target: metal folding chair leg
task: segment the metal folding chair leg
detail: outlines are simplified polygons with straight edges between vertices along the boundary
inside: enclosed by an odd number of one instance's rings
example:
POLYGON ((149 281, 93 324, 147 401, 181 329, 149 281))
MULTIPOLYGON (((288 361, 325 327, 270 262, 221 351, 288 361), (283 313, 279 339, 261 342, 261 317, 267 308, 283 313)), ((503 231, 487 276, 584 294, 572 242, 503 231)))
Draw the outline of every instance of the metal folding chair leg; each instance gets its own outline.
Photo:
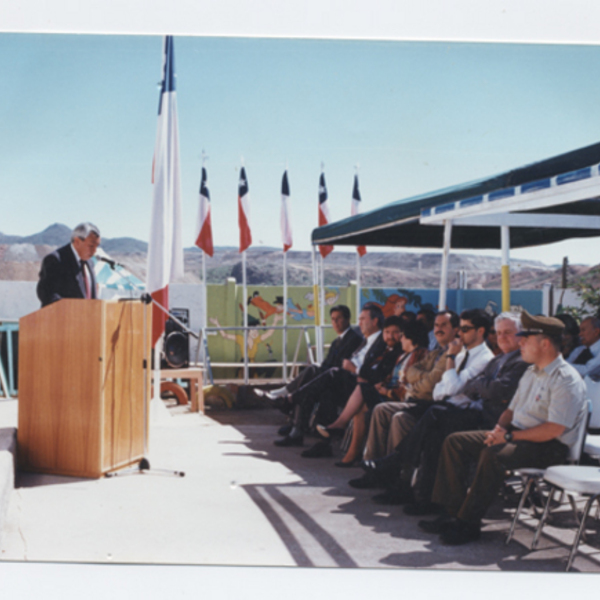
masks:
POLYGON ((580 524, 575 537, 568 561, 566 571, 569 571, 571 567, 579 546, 580 540, 582 536, 587 519, 591 506, 600 496, 600 494, 595 494, 597 495, 590 496, 586 504, 582 515, 580 524))
POLYGON ((536 548, 538 543, 541 532, 546 521, 548 516, 551 503, 555 492, 557 488, 555 486, 551 486, 541 519, 540 520, 532 541, 531 548, 532 550, 536 548))
POLYGON ((510 543, 520 515, 527 499, 530 493, 532 486, 535 481, 535 477, 529 477, 526 483, 524 488, 517 508, 514 515, 508 535, 506 541, 507 546, 510 543))

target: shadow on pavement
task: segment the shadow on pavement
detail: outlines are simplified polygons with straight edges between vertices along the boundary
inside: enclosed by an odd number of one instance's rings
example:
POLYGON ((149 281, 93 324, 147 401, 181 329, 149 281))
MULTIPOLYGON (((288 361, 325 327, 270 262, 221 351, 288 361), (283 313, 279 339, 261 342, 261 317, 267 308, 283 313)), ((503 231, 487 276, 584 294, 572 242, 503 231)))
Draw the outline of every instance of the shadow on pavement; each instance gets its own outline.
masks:
MULTIPOLYGON (((231 426, 245 436, 245 441, 231 441, 232 446, 241 445, 250 452, 230 452, 230 456, 244 456, 280 463, 302 480, 296 484, 243 486, 246 491, 268 520, 299 566, 314 566, 315 562, 307 550, 307 543, 316 543, 336 566, 355 567, 364 564, 355 557, 368 554, 361 544, 361 538, 377 533, 383 543, 372 548, 369 563, 383 567, 495 570, 521 572, 563 572, 572 537, 565 530, 565 540, 546 540, 542 550, 531 552, 528 546, 533 535, 530 527, 518 525, 523 531, 507 547, 505 540, 513 513, 500 497, 485 520, 481 540, 459 547, 444 546, 437 536, 424 533, 417 526, 418 520, 436 517, 411 517, 403 514, 402 506, 383 506, 375 504, 370 498, 380 490, 356 490, 348 485, 348 481, 363 474, 360 468, 336 468, 333 463, 343 456, 338 446, 334 445, 334 458, 307 459, 300 457, 301 452, 314 444, 315 439, 305 438, 303 447, 281 448, 273 445, 279 426, 285 423, 285 416, 277 410, 229 411, 223 418, 217 413, 208 415, 216 421, 231 426), (341 542, 340 527, 349 523, 347 517, 352 517, 356 530, 350 544, 341 542), (306 506, 306 488, 319 499, 306 506), (245 415, 246 411, 253 413, 249 420, 245 415), (390 552, 397 544, 398 552, 390 552)), ((596 561, 584 558, 585 571, 599 571, 596 561)))

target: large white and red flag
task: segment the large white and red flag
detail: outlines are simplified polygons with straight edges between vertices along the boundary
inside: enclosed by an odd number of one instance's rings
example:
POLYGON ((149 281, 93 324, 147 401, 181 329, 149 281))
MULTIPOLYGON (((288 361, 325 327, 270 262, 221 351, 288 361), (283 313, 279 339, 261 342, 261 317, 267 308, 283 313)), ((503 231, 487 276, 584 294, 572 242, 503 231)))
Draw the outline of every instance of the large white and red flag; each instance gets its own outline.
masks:
MULTIPOLYGON (((183 275, 183 248, 181 236, 181 215, 180 168, 173 45, 173 36, 166 36, 164 40, 163 65, 163 76, 159 102, 157 134, 153 162, 153 201, 150 236, 148 250, 148 259, 146 289, 157 302, 168 309, 168 284, 183 275)), ((167 317, 164 312, 154 305, 152 319, 152 346, 156 343, 163 333, 167 317)))
POLYGON ((252 244, 252 237, 250 227, 250 214, 249 191, 245 168, 241 167, 238 189, 238 220, 240 235, 240 243, 239 252, 242 253, 252 244))
MULTIPOLYGON (((360 210, 360 206, 361 198, 359 188, 358 174, 354 178, 354 183, 352 197, 351 216, 355 216, 359 214, 360 210)), ((365 246, 357 246, 357 250, 358 254, 362 257, 368 252, 365 246)))
MULTIPOLYGON (((319 226, 327 225, 330 221, 328 202, 328 196, 324 173, 322 171, 319 181, 319 199, 318 222, 319 226)), ((320 245, 319 248, 320 255, 324 258, 333 251, 334 247, 331 245, 320 245)))
POLYGON ((214 251, 212 233, 211 218, 210 197, 207 185, 207 174, 206 169, 202 166, 201 180, 199 194, 199 206, 197 226, 197 235, 195 245, 211 257, 213 256, 214 251))
POLYGON ((283 175, 281 193, 282 202, 281 205, 280 222, 283 246, 283 251, 286 252, 292 247, 292 232, 290 206, 290 195, 288 178, 286 169, 283 175))

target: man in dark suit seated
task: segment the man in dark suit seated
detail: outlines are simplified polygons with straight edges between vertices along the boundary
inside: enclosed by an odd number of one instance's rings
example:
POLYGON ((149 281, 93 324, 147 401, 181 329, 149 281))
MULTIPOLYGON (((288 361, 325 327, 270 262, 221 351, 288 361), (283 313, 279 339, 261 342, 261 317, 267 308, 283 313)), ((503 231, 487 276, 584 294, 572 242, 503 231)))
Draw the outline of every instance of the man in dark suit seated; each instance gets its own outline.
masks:
POLYGON ((43 307, 64 298, 94 299, 97 297, 96 282, 92 266, 87 261, 93 257, 100 242, 100 231, 96 226, 90 223, 82 223, 73 230, 70 243, 47 255, 42 262, 37 289, 37 294, 43 307))
POLYGON ((387 347, 381 333, 384 318, 380 308, 374 304, 368 302, 361 311, 359 318, 359 324, 364 340, 352 355, 350 359, 343 360, 341 367, 333 367, 321 373, 314 379, 289 395, 288 399, 294 408, 294 427, 288 435, 274 443, 279 446, 301 446, 303 442, 302 424, 316 402, 320 403, 320 413, 319 422, 331 422, 336 416, 324 413, 334 410, 339 406, 343 406, 354 389, 359 378, 367 380, 371 373, 373 365, 384 353, 387 347))
POLYGON ((572 364, 575 369, 584 377, 589 374, 593 379, 597 379, 597 375, 600 369, 600 319, 596 317, 587 317, 581 322, 579 336, 582 345, 575 348, 570 354, 567 359, 568 363, 572 364))
POLYGON ((320 365, 316 364, 308 366, 299 375, 286 385, 281 388, 267 392, 259 389, 254 390, 256 395, 273 400, 284 397, 296 391, 301 387, 309 382, 320 374, 333 367, 341 367, 344 360, 349 358, 362 342, 362 335, 350 326, 351 313, 348 307, 344 305, 335 305, 330 310, 331 324, 338 337, 332 342, 327 355, 320 365))

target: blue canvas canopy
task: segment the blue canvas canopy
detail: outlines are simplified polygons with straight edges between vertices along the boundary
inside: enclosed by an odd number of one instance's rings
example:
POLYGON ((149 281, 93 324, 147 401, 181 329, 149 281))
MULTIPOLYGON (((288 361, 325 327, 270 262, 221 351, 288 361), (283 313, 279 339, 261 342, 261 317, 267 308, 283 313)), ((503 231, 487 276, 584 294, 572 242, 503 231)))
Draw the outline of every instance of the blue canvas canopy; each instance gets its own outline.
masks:
POLYGON ((375 210, 314 229, 312 233, 312 244, 387 246, 442 248, 444 240, 444 228, 440 226, 447 218, 453 221, 450 245, 455 249, 502 248, 500 225, 510 224, 510 248, 517 248, 547 244, 575 237, 590 237, 600 235, 600 225, 595 218, 600 217, 600 143, 589 146, 487 178, 397 201, 375 210), (501 219, 499 214, 524 211, 530 218, 501 219), (466 216, 488 214, 487 220, 469 221, 466 216))

